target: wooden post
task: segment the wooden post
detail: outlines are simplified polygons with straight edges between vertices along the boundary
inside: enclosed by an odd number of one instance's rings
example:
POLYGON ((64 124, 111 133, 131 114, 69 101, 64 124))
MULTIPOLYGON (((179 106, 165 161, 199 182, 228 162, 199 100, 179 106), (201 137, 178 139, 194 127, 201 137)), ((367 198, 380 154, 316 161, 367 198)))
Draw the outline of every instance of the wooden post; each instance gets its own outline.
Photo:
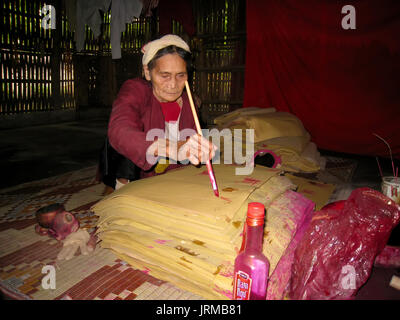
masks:
POLYGON ((158 33, 157 26, 158 8, 157 6, 152 12, 154 12, 153 13, 150 18, 150 26, 151 40, 157 39, 159 35, 158 33))
POLYGON ((62 26, 62 11, 61 0, 53 0, 54 5, 56 12, 56 29, 52 29, 52 44, 51 67, 52 99, 52 105, 54 110, 61 109, 62 107, 62 101, 60 93, 60 71, 62 48, 61 49, 62 26))

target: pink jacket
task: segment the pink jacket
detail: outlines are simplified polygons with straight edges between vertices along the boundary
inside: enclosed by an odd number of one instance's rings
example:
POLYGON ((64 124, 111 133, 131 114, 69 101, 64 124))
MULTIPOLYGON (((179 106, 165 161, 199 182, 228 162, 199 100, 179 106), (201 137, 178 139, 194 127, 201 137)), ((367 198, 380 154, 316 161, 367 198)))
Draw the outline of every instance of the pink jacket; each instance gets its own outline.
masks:
MULTIPOLYGON (((165 130, 165 122, 160 103, 153 94, 151 83, 142 79, 138 78, 128 80, 123 84, 113 105, 108 126, 108 134, 109 142, 115 150, 130 160, 144 171, 152 169, 153 165, 146 161, 146 150, 154 141, 146 141, 146 134, 151 129, 157 128, 165 130)), ((179 131, 188 128, 195 130, 195 125, 188 98, 185 90, 182 96, 183 102, 179 123, 179 131)), ((142 177, 154 175, 154 171, 146 173, 142 172, 142 177)), ((168 169, 171 169, 180 165, 170 165, 168 169)))

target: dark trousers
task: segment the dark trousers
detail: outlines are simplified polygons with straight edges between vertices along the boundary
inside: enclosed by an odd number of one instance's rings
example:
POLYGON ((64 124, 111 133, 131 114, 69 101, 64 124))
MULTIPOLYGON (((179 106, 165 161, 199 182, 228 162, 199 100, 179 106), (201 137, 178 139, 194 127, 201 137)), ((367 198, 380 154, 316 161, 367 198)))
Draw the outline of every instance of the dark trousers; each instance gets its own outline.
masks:
POLYGON ((100 153, 99 166, 100 179, 104 184, 109 186, 115 189, 116 179, 120 178, 124 178, 132 181, 140 179, 140 175, 141 169, 137 166, 130 160, 119 153, 111 146, 109 142, 108 137, 106 137, 105 141, 100 153))

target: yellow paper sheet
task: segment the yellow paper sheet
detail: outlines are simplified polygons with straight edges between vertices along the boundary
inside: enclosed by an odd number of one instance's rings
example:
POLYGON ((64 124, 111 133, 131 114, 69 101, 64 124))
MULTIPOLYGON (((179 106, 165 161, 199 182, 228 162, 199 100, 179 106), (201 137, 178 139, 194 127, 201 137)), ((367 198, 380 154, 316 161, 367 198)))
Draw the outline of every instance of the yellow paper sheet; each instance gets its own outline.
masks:
POLYGON ((302 194, 307 198, 313 201, 316 206, 315 210, 319 210, 328 203, 330 197, 335 189, 335 185, 332 184, 328 184, 300 177, 295 176, 290 174, 285 174, 285 176, 289 178, 294 184, 298 186, 297 191, 302 194))

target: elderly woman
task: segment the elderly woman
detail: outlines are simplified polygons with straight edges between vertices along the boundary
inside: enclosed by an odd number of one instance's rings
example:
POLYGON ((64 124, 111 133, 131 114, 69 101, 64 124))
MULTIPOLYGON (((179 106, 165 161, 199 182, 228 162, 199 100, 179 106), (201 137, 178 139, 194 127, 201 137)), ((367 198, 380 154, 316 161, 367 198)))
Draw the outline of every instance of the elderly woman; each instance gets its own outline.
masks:
POLYGON ((145 45, 142 50, 144 54, 142 61, 145 79, 130 79, 123 84, 113 105, 108 128, 108 141, 120 156, 116 168, 116 178, 115 189, 117 189, 130 181, 160 173, 168 166, 168 170, 188 162, 197 165, 205 162, 214 156, 216 148, 211 142, 196 133, 194 121, 187 94, 184 90, 188 75, 188 71, 191 67, 191 55, 189 47, 180 37, 173 35, 167 35, 145 45), (167 165, 161 166, 160 159, 167 159, 167 165))

